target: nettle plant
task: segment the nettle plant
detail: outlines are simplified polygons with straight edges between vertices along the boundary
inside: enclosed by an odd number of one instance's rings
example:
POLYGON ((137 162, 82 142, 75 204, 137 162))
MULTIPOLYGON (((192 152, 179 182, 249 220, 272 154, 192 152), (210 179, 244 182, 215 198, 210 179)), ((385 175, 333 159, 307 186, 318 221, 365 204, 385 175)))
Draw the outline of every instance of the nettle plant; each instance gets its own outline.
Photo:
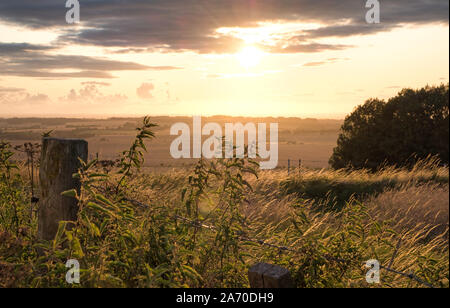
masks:
MULTIPOLYGON (((216 282, 225 287, 234 287, 246 285, 244 253, 241 245, 247 244, 239 239, 247 233, 248 226, 245 217, 242 213, 242 205, 246 201, 246 196, 252 188, 246 177, 251 176, 258 177, 257 171, 259 166, 258 162, 248 157, 248 150, 246 146, 244 158, 223 158, 207 161, 200 159, 194 170, 194 174, 189 177, 187 187, 182 190, 182 201, 185 207, 185 213, 189 220, 182 219, 187 231, 184 244, 184 248, 190 251, 189 265, 198 269, 199 274, 204 277, 206 286, 216 282)), ((221 145, 225 148, 224 138, 221 145)))
MULTIPOLYGON (((83 287, 93 287, 104 286, 108 287, 171 286, 178 286, 179 281, 183 280, 182 266, 171 258, 173 248, 169 245, 160 220, 158 225, 149 224, 149 218, 136 210, 125 197, 125 192, 128 185, 126 181, 140 169, 144 161, 145 139, 153 138, 154 134, 151 129, 156 126, 146 116, 130 149, 122 153, 117 174, 119 178, 113 191, 104 189, 114 181, 109 175, 96 171, 96 159, 88 163, 81 161, 81 167, 74 176, 81 182, 81 191, 71 190, 67 191, 62 194, 78 199, 79 208, 77 222, 61 221, 58 231, 52 244, 50 254, 54 254, 57 250, 62 260, 77 259, 81 266, 81 282, 83 287), (105 194, 99 193, 103 190, 105 194)), ((158 215, 154 217, 167 217, 167 215, 158 215)))
POLYGON ((12 159, 14 152, 12 151, 11 144, 6 142, 0 142, 0 195, 2 196, 0 199, 0 229, 9 230, 17 235, 22 231, 21 226, 26 220, 27 225, 30 223, 29 218, 25 217, 23 207, 25 202, 24 201, 26 197, 24 191, 21 189, 24 184, 19 172, 19 167, 12 159))
POLYGON ((155 135, 151 128, 157 127, 158 125, 151 122, 149 117, 145 117, 143 121, 142 127, 135 128, 138 132, 133 143, 129 149, 122 152, 122 156, 119 161, 119 165, 120 169, 117 173, 121 175, 121 177, 116 187, 116 194, 119 194, 121 188, 126 187, 126 180, 133 175, 133 170, 139 170, 144 162, 144 154, 147 150, 146 146, 144 142, 147 139, 151 139, 155 137, 155 135))
MULTIPOLYGON (((81 286, 86 287, 110 286, 131 287, 174 287, 200 285, 205 283, 202 274, 214 267, 221 282, 227 285, 226 281, 236 276, 236 262, 240 257, 243 266, 242 256, 239 255, 239 242, 235 236, 243 231, 244 219, 239 210, 239 204, 244 200, 245 190, 251 187, 244 178, 245 173, 256 174, 255 168, 256 162, 243 159, 223 159, 207 163, 201 158, 183 193, 185 209, 182 213, 192 224, 181 224, 169 207, 153 204, 143 209, 134 207, 127 197, 127 190, 131 177, 136 175, 144 161, 145 139, 153 138, 154 134, 151 130, 155 125, 146 117, 130 149, 122 153, 117 173, 118 179, 116 184, 113 176, 98 172, 95 159, 89 163, 81 161, 81 167, 74 176, 81 182, 81 191, 71 190, 62 193, 66 196, 76 198, 79 206, 77 221, 62 221, 54 240, 50 243, 40 245, 45 261, 46 268, 34 281, 35 286, 64 285, 63 276, 65 260, 77 259, 81 266, 81 286), (216 222, 216 234, 214 238, 198 229, 198 223, 205 220, 200 213, 200 200, 217 198, 217 205, 210 214, 209 221, 216 222), (214 186, 210 186, 208 180, 214 176, 214 186), (216 266, 216 259, 220 260, 220 268, 216 266), (201 274, 193 267, 203 269, 201 274), (232 275, 227 274, 233 269, 232 275), (106 189, 112 186, 116 189, 106 189)), ((240 277, 239 285, 243 284, 244 277, 240 277)))
MULTIPOLYGON (((7 259, 16 263, 27 278, 12 283, 36 287, 170 287, 211 285, 246 285, 246 279, 238 269, 244 266, 237 236, 245 231, 245 220, 239 208, 250 185, 243 176, 248 173, 256 175, 256 162, 244 159, 221 159, 207 163, 201 159, 189 180, 183 195, 184 208, 178 210, 164 204, 153 204, 139 209, 126 197, 130 186, 144 162, 145 140, 155 137, 152 129, 155 125, 146 117, 130 149, 123 152, 115 174, 106 174, 99 171, 97 160, 88 162, 80 161, 81 168, 73 175, 81 182, 81 189, 62 192, 65 196, 77 199, 79 208, 76 221, 61 221, 53 241, 38 241, 35 236, 17 246, 19 253, 7 259), (65 279, 67 271, 66 262, 75 258, 81 266, 80 284, 68 284, 65 279), (200 202, 207 199, 216 206, 208 215, 202 216, 200 202), (202 221, 213 222, 216 226, 215 233, 199 230, 197 224, 202 221), (179 213, 196 224, 181 223, 173 213, 179 213), (216 267, 218 259, 220 266, 216 267)), ((1 225, 7 231, 19 232, 25 221, 20 215, 28 211, 18 208, 26 203, 19 174, 14 172, 18 168, 10 159, 13 155, 8 144, 2 143, 0 149, 0 162, 2 198, 1 225)))

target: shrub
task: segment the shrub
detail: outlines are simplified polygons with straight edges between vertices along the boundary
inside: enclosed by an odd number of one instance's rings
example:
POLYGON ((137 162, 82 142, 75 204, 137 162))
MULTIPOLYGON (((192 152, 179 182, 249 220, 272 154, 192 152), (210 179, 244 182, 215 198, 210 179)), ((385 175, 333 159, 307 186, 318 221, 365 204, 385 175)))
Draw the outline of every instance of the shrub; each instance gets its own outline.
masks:
POLYGON ((370 99, 363 105, 357 107, 345 120, 342 126, 337 146, 334 150, 329 162, 332 167, 336 169, 348 167, 359 168, 367 168, 375 170, 384 165, 412 165, 419 159, 423 159, 430 155, 435 155, 444 163, 448 164, 449 158, 449 84, 435 87, 428 86, 418 90, 404 89, 386 102, 378 99, 370 99))

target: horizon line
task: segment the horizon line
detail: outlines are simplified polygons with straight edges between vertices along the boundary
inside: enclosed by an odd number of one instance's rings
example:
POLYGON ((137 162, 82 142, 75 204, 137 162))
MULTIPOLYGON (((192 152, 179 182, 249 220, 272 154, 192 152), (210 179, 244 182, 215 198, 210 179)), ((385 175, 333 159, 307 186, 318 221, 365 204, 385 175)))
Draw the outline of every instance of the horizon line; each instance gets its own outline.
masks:
POLYGON ((101 115, 97 114, 53 114, 49 115, 37 114, 22 115, 16 114, 0 114, 0 119, 8 119, 19 118, 23 119, 30 118, 36 118, 49 119, 53 118, 76 119, 102 119, 100 120, 116 118, 141 118, 146 116, 153 117, 188 117, 199 116, 207 118, 216 117, 245 118, 293 118, 308 119, 337 120, 344 120, 348 113, 323 113, 317 114, 313 113, 311 114, 280 115, 238 115, 216 114, 207 115, 195 114, 157 114, 153 115, 143 114, 120 114, 116 115, 112 114, 101 115))

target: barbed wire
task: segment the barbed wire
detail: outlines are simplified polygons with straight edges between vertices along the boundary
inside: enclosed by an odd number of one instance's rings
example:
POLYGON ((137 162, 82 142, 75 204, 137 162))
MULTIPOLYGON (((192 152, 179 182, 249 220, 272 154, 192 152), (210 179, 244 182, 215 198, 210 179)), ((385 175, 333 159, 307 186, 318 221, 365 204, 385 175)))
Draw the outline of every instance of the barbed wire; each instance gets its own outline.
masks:
MULTIPOLYGON (((402 238, 400 238, 397 244, 396 249, 393 254, 390 261, 388 266, 384 266, 380 264, 379 268, 389 272, 406 277, 415 281, 430 288, 436 288, 431 284, 422 280, 413 273, 405 273, 391 268, 392 266, 401 244, 402 238)), ((304 250, 293 249, 286 246, 282 246, 266 242, 266 241, 258 239, 253 239, 243 234, 239 234, 238 239, 254 243, 276 249, 280 251, 287 251, 298 255, 308 253, 304 250)), ((218 228, 212 225, 206 225, 199 221, 195 221, 191 219, 177 215, 173 215, 173 220, 182 221, 186 223, 195 227, 199 227, 213 231, 218 231, 218 228)), ((349 265, 353 261, 340 258, 338 258, 328 254, 321 255, 329 261, 332 261, 349 265)), ((151 206, 134 199, 127 198, 123 198, 122 200, 147 209, 151 209, 151 206)), ((102 188, 97 186, 93 186, 94 188, 102 190, 102 188)))
MULTIPOLYGON (((396 249, 393 254, 390 261, 388 266, 384 266, 380 264, 380 268, 387 271, 416 281, 417 282, 430 288, 436 288, 431 284, 422 280, 413 273, 405 273, 391 268, 392 266, 401 244, 402 238, 400 238, 397 244, 396 249)), ((287 251, 298 255, 307 253, 303 250, 293 249, 286 246, 282 246, 266 242, 266 241, 257 239, 253 239, 243 234, 238 235, 238 239, 254 243, 283 251, 287 251)), ((195 221, 191 219, 177 215, 172 216, 175 220, 182 221, 186 223, 195 227, 199 227, 210 230, 214 231, 218 231, 218 228, 212 225, 206 225, 199 221, 195 221)), ((339 263, 343 263, 347 265, 352 264, 352 261, 335 257, 327 254, 321 256, 330 261, 334 261, 339 263)), ((151 208, 151 206, 136 200, 125 198, 123 200, 145 208, 151 208)))
POLYGON ((430 288, 436 288, 431 284, 429 283, 424 281, 412 273, 406 273, 392 269, 391 268, 380 265, 380 269, 383 269, 390 272, 406 277, 414 280, 419 283, 424 285, 430 288))
MULTIPOLYGON (((396 257, 402 241, 402 238, 400 238, 397 244, 396 249, 393 254, 391 258, 388 266, 384 266, 380 264, 379 268, 398 275, 414 280, 417 282, 430 288, 435 288, 433 285, 425 281, 418 277, 413 273, 405 273, 391 268, 396 257)), ((253 239, 249 237, 244 234, 239 234, 237 238, 241 240, 250 242, 276 249, 280 251, 287 251, 298 255, 308 253, 304 250, 293 249, 286 246, 282 246, 266 242, 266 241, 258 239, 253 239)), ((191 219, 177 215, 173 215, 173 220, 182 221, 187 224, 191 225, 195 227, 199 227, 213 231, 218 231, 218 228, 212 225, 207 225, 199 221, 195 221, 191 219)), ((351 264, 353 260, 349 260, 338 258, 328 254, 324 254, 321 256, 329 261, 332 261, 347 265, 351 264)), ((146 209, 151 209, 151 206, 140 201, 128 198, 124 198, 121 200, 128 202, 146 209)), ((95 185, 93 187, 100 190, 104 190, 103 188, 95 185)))

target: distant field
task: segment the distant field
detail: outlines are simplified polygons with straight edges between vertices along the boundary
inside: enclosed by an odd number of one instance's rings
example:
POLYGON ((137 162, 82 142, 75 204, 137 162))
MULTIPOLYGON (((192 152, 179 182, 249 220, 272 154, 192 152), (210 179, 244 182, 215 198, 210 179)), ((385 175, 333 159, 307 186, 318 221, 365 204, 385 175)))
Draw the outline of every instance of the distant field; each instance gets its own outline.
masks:
MULTIPOLYGON (((27 142, 38 142, 43 132, 53 130, 52 136, 68 138, 83 138, 89 142, 89 152, 92 157, 98 152, 100 159, 115 159, 119 153, 127 148, 133 139, 135 134, 134 128, 139 125, 142 119, 134 118, 87 119, 44 119, 38 118, 22 119, 14 118, 12 119, 0 119, 0 140, 6 140, 15 145, 27 142)), ((220 124, 241 122, 245 124, 249 122, 260 123, 279 123, 279 167, 287 167, 289 158, 293 167, 298 166, 298 160, 301 159, 303 166, 311 168, 326 168, 336 142, 342 121, 336 120, 303 119, 295 118, 245 118, 217 116, 213 117, 203 118, 202 123, 215 122, 220 124)), ((170 126, 177 122, 183 122, 192 125, 192 118, 186 117, 155 117, 151 119, 160 126, 156 130, 157 138, 151 142, 149 152, 146 156, 146 167, 163 168, 180 167, 193 164, 195 160, 184 159, 176 160, 171 157, 169 151, 171 142, 177 137, 169 135, 170 126)))

